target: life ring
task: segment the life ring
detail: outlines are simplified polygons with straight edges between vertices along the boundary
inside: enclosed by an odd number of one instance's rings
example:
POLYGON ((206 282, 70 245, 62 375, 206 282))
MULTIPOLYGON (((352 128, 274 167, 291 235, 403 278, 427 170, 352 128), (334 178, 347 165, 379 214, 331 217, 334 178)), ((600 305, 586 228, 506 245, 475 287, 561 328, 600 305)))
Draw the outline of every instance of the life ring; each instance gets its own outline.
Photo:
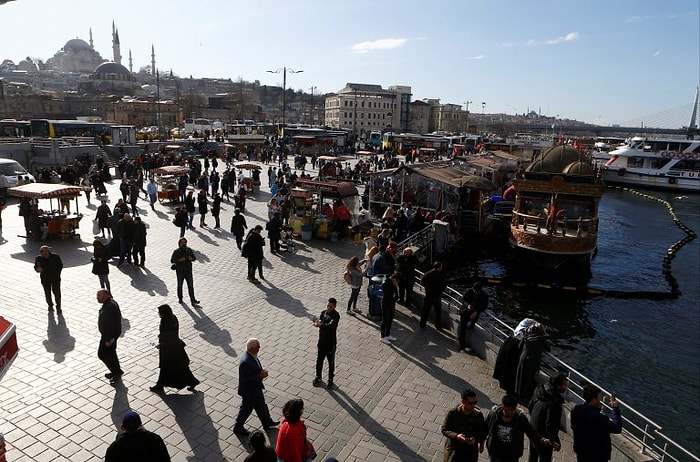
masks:
POLYGON ((684 156, 685 159, 689 159, 693 158, 693 153, 685 153, 684 156))
POLYGON ((626 173, 626 169, 624 168, 620 168, 622 169, 619 169, 617 173, 619 177, 620 176, 624 176, 626 173))
POLYGON ((669 178, 668 182, 671 184, 676 184, 677 182, 676 178, 669 178))
POLYGON ((660 154, 662 154, 662 157, 667 158, 672 157, 672 153, 671 153, 667 151, 664 151, 660 154))

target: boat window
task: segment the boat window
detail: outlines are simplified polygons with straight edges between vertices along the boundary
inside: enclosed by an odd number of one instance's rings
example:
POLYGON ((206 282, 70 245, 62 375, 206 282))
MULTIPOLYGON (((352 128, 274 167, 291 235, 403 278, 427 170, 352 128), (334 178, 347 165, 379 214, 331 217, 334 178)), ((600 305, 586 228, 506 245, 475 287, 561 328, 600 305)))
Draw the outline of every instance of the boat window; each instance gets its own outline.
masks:
POLYGON ((678 170, 691 171, 700 172, 700 160, 696 159, 683 159, 670 168, 673 170, 678 170))
POLYGON ((672 159, 668 158, 654 158, 652 159, 651 160, 651 168, 652 168, 658 169, 663 167, 672 159))
POLYGON ((643 167, 645 157, 631 157, 629 158, 628 159, 627 166, 630 167, 643 167))

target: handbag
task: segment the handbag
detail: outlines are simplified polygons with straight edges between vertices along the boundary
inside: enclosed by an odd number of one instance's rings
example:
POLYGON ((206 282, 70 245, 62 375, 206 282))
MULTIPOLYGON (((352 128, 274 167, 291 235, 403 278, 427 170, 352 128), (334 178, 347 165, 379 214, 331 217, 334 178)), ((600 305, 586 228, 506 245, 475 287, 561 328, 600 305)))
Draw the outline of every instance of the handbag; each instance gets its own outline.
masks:
POLYGON ((304 435, 305 439, 304 448, 303 454, 304 460, 314 460, 317 456, 314 446, 311 440, 308 439, 306 435, 306 427, 304 424, 304 435))
POLYGON ((98 219, 94 219, 93 222, 92 229, 93 235, 97 235, 101 232, 98 219))

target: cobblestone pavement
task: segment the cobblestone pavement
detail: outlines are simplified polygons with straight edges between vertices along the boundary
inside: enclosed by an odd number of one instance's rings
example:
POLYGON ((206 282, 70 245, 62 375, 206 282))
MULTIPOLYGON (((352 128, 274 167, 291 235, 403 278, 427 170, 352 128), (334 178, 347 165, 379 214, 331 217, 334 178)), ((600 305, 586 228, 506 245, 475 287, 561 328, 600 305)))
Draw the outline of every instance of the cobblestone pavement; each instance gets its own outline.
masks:
MULTIPOLYGON (((446 411, 458 403, 460 391, 469 386, 477 391, 483 412, 502 397, 489 365, 477 357, 457 353, 453 334, 419 329, 416 315, 399 306, 392 334, 399 338, 391 347, 380 343, 377 324, 365 317, 344 314, 349 291, 342 278, 342 265, 351 255, 361 255, 365 248, 347 242, 313 241, 297 243, 298 253, 275 256, 266 252, 264 267, 266 280, 257 286, 246 281, 246 264, 228 231, 233 205, 223 203, 222 230, 213 230, 213 218, 206 219, 210 227, 187 232, 187 237, 199 260, 194 264, 195 291, 201 307, 178 303, 169 258, 176 245, 179 230, 171 224, 173 206, 158 204, 154 213, 142 198, 138 205, 149 228, 145 269, 110 266, 112 293, 122 309, 124 330, 117 349, 125 372, 122 383, 111 387, 104 378, 105 367, 97 357, 97 277, 91 274, 92 222, 96 207, 80 199, 82 239, 50 242, 63 261, 63 318, 47 312, 40 281, 32 266, 40 244, 25 240, 16 200, 12 200, 3 214, 4 228, 1 243, 0 314, 16 324, 20 353, 0 383, 0 429, 6 436, 8 462, 102 460, 108 444, 114 439, 123 413, 132 408, 141 414, 145 427, 162 435, 174 461, 238 461, 247 454, 247 442, 231 432, 240 401, 236 393, 238 359, 251 335, 261 340, 260 359, 271 375, 266 379, 266 398, 274 418, 280 418, 282 404, 294 396, 305 400, 305 418, 321 460, 333 455, 342 461, 441 461, 444 441, 439 429, 446 411), (157 378, 158 305, 165 303, 172 305, 196 375, 202 382, 195 393, 170 389, 162 396, 148 391, 157 378), (311 316, 318 315, 331 295, 339 300, 340 321, 335 389, 313 388, 317 331, 311 324, 311 316)), ((249 200, 246 215, 249 227, 266 221, 267 186, 249 200)), ((556 460, 574 460, 569 441, 556 460)), ((247 423, 249 429, 262 427, 254 413, 247 423)), ((118 193, 116 183, 108 187, 114 205, 118 193)), ((364 289, 358 306, 368 307, 364 289)), ((277 431, 266 432, 274 446, 277 431)))

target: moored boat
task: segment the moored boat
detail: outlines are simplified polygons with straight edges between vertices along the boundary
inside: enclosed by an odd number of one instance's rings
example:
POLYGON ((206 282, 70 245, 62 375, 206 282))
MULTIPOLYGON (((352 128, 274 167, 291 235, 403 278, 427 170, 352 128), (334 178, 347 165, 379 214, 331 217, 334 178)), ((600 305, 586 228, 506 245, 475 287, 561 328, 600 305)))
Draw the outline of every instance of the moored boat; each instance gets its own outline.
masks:
POLYGON ((570 146, 560 145, 548 150, 517 175, 513 183, 516 195, 511 224, 511 238, 513 246, 521 256, 538 267, 550 270, 582 266, 586 268, 596 248, 598 233, 598 206, 605 187, 589 156, 570 146))
POLYGON ((668 190, 700 193, 700 140, 669 138, 656 138, 632 137, 625 144, 609 152, 610 158, 606 163, 602 172, 603 179, 607 184, 612 184, 668 190))

